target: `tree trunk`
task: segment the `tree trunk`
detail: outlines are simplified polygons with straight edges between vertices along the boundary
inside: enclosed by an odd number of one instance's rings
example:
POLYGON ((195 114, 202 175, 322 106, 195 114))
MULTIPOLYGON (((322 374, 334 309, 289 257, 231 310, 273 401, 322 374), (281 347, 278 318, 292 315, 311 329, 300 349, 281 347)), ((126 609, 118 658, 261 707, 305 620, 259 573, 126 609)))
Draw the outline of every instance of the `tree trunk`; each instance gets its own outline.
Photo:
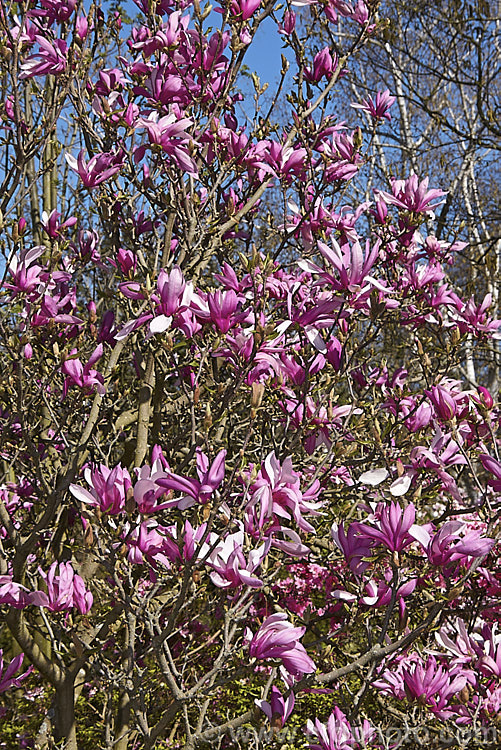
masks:
POLYGON ((64 740, 63 750, 78 750, 75 719, 75 709, 74 704, 75 700, 73 679, 67 679, 56 689, 55 704, 55 729, 56 741, 64 740))

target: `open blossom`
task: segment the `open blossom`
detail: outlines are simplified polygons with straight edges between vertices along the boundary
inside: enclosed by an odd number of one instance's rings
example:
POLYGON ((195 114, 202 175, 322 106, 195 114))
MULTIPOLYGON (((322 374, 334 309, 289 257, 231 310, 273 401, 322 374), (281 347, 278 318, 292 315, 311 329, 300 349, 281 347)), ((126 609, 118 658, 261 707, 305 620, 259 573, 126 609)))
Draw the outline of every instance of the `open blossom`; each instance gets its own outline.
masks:
POLYGON ((243 551, 245 540, 243 526, 240 530, 220 540, 207 558, 207 563, 212 569, 210 576, 214 584, 221 588, 235 587, 244 584, 253 588, 260 588, 264 583, 254 574, 268 553, 271 543, 271 539, 267 539, 258 549, 250 550, 247 560, 243 551))
POLYGON ((12 290, 12 297, 22 293, 30 295, 37 292, 39 286, 42 282, 42 267, 35 262, 45 251, 45 246, 37 246, 27 249, 22 249, 18 255, 13 257, 9 265, 8 271, 12 281, 4 283, 4 288, 12 290))
POLYGON ((65 155, 66 160, 71 169, 77 173, 85 187, 89 188, 93 188, 104 182, 119 172, 123 163, 123 153, 120 151, 116 153, 107 152, 94 155, 87 163, 84 158, 85 151, 81 149, 77 159, 69 154, 65 155))
POLYGON ((409 532, 414 524, 416 512, 414 504, 410 503, 403 512, 398 502, 394 502, 387 506, 379 508, 376 513, 376 517, 372 525, 361 523, 357 525, 357 529, 358 533, 383 545, 393 552, 399 552, 411 544, 414 540, 409 532))
POLYGON ((161 269, 157 281, 157 290, 152 296, 152 301, 156 303, 155 316, 150 323, 150 329, 152 333, 162 333, 170 327, 173 315, 178 314, 187 309, 193 297, 193 287, 191 283, 187 284, 180 268, 176 266, 169 272, 161 269))
POLYGON ((47 593, 40 591, 31 594, 31 603, 41 607, 45 607, 54 612, 64 611, 76 607, 82 615, 89 612, 93 603, 92 593, 86 589, 84 580, 74 570, 70 562, 62 563, 54 562, 48 572, 39 571, 47 586, 47 593))
POLYGON ((250 498, 245 510, 245 522, 247 532, 252 533, 270 523, 280 524, 285 520, 294 520, 302 531, 314 532, 314 527, 306 520, 305 515, 319 515, 319 509, 324 503, 315 501, 320 493, 320 485, 317 480, 304 493, 300 487, 300 476, 294 471, 291 458, 285 459, 281 465, 274 453, 270 453, 263 463, 256 479, 250 489, 250 498))
POLYGON ((335 239, 331 237, 331 248, 322 242, 318 243, 319 250, 335 272, 325 271, 310 261, 301 260, 299 264, 302 269, 317 274, 326 281, 330 283, 335 290, 339 291, 348 290, 353 292, 364 286, 370 287, 375 286, 383 291, 387 291, 386 287, 369 274, 371 270, 379 257, 380 244, 378 240, 371 249, 369 241, 366 242, 365 254, 358 240, 352 243, 346 242, 340 246, 335 239))
POLYGON ((26 588, 12 580, 12 575, 2 575, 0 578, 0 604, 4 604, 18 609, 22 609, 30 603, 30 594, 26 588))
POLYGON ((292 676, 299 679, 304 675, 315 671, 316 667, 299 640, 304 634, 306 629, 302 627, 295 627, 289 622, 285 613, 278 613, 268 617, 253 637, 249 647, 249 653, 251 657, 264 660, 277 659, 281 660, 286 671, 292 676))
POLYGON ((207 456, 197 447, 197 466, 198 480, 189 478, 166 471, 165 475, 157 480, 158 485, 166 489, 183 493, 183 497, 170 503, 182 510, 188 508, 197 503, 206 504, 223 481, 225 474, 225 462, 226 450, 219 451, 211 465, 207 456))
POLYGON ((394 205, 405 210, 415 213, 420 213, 429 214, 445 201, 436 199, 441 199, 446 193, 438 189, 432 189, 428 190, 428 178, 423 179, 420 183, 418 176, 414 174, 405 180, 394 180, 392 187, 392 194, 380 190, 378 194, 387 204, 394 205))
POLYGON ((458 520, 449 520, 437 531, 433 534, 423 527, 414 527, 411 532, 424 548, 431 564, 442 568, 445 575, 451 575, 459 562, 471 558, 481 557, 489 552, 495 544, 495 539, 481 536, 481 530, 468 528, 468 524, 458 520))
POLYGON ((451 707, 451 702, 456 694, 460 692, 466 685, 468 681, 468 674, 457 667, 450 668, 446 665, 439 664, 433 655, 428 656, 426 661, 418 654, 414 653, 401 658, 398 664, 385 670, 379 679, 373 682, 373 687, 384 693, 390 694, 401 700, 407 697, 409 701, 415 701, 431 710, 434 714, 443 719, 451 717, 456 713, 451 707))
POLYGON ((4 669, 3 650, 0 648, 0 694, 12 687, 19 688, 22 681, 30 674, 34 666, 30 666, 26 672, 15 677, 15 673, 21 668, 24 658, 24 654, 19 654, 12 659, 9 664, 6 665, 5 672, 4 669))
POLYGON ((35 39, 39 46, 39 51, 28 57, 21 65, 21 73, 19 77, 23 79, 50 74, 56 76, 64 72, 67 66, 67 56, 68 48, 66 42, 60 39, 55 39, 52 44, 44 37, 36 34, 35 39))
POLYGON ((128 471, 119 464, 112 470, 102 464, 94 469, 86 468, 83 475, 91 488, 91 492, 75 484, 70 485, 70 492, 80 501, 98 508, 103 512, 112 515, 120 513, 125 506, 128 491, 133 485, 128 471))
POLYGON ((314 722, 308 719, 306 730, 308 735, 316 738, 317 742, 314 744, 310 744, 310 750, 353 750, 354 747, 366 747, 371 738, 376 732, 370 725, 368 721, 364 720, 362 726, 355 727, 351 725, 344 713, 336 706, 325 725, 316 718, 314 722))
POLYGON ((395 97, 390 95, 389 89, 383 92, 377 92, 375 99, 369 97, 361 103, 352 103, 351 106, 366 112, 375 120, 384 118, 391 121, 391 116, 388 111, 389 109, 395 101, 395 97))
MULTIPOLYGON (((140 118, 136 124, 136 129, 145 128, 148 134, 150 144, 160 146, 163 151, 169 155, 176 166, 190 175, 197 176, 198 172, 195 162, 190 154, 190 144, 194 142, 187 130, 193 123, 190 119, 182 117, 175 112, 159 118, 157 112, 152 112, 148 118, 140 118)), ((146 149, 144 145, 136 149, 134 156, 136 163, 142 159, 146 149)))
MULTIPOLYGON (((61 372, 66 376, 63 389, 63 397, 66 396, 71 385, 75 385, 86 391, 93 392, 95 389, 99 394, 103 395, 106 391, 104 384, 104 378, 97 370, 93 369, 93 365, 100 359, 103 353, 103 345, 100 343, 84 366, 79 358, 72 356, 64 361, 61 367, 61 372)), ((73 355, 77 353, 75 349, 69 354, 73 355)))

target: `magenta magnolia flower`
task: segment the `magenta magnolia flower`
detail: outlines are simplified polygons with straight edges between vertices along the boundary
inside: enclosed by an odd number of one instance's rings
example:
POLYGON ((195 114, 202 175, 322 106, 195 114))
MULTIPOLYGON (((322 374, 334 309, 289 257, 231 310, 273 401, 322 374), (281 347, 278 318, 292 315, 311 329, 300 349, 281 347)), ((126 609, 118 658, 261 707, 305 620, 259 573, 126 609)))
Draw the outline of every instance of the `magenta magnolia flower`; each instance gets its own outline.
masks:
POLYGON ((402 509, 396 501, 387 506, 382 508, 377 514, 374 522, 375 526, 369 525, 365 523, 360 523, 357 527, 358 533, 383 545, 393 552, 399 552, 403 549, 411 544, 414 540, 409 531, 414 524, 415 518, 415 506, 411 502, 403 512, 402 509))
POLYGON ((450 421, 457 414, 457 405, 455 399, 448 389, 443 386, 439 385, 437 386, 433 386, 430 391, 426 390, 424 393, 429 398, 433 405, 438 418, 443 421, 450 421))
POLYGON ((70 153, 65 155, 66 160, 71 169, 77 173, 86 188, 93 188, 104 182, 120 171, 123 163, 123 154, 120 150, 117 154, 109 152, 94 155, 87 163, 84 159, 85 151, 81 150, 76 160, 70 153))
POLYGON ((352 572, 361 576, 371 563, 363 558, 371 557, 373 542, 366 536, 358 533, 358 522, 353 522, 348 528, 346 533, 343 524, 338 525, 334 524, 331 529, 331 534, 335 544, 344 554, 349 567, 352 572))
POLYGON ((443 568, 444 575, 450 575, 457 567, 456 563, 471 558, 481 557, 489 553, 495 543, 495 539, 481 536, 481 531, 477 529, 469 529, 466 523, 457 520, 449 520, 432 536, 424 527, 414 527, 411 533, 423 546, 431 564, 443 568))
POLYGON ((103 512, 112 515, 120 513, 125 506, 128 491, 133 485, 128 471, 119 464, 112 470, 102 464, 94 469, 86 468, 84 472, 85 479, 91 488, 91 492, 75 484, 70 485, 70 492, 80 501, 98 508, 103 512))
POLYGON ((54 209, 49 215, 45 210, 42 214, 42 220, 41 222, 44 229, 50 238, 55 239, 62 235, 62 230, 74 226, 77 222, 77 218, 71 215, 67 220, 62 223, 58 220, 61 218, 61 214, 54 209))
POLYGON ((313 502, 319 495, 320 485, 317 479, 305 492, 301 491, 299 474, 294 471, 291 458, 286 458, 281 465, 274 453, 270 453, 263 463, 256 479, 250 489, 250 499, 246 506, 245 513, 246 530, 250 533, 254 533, 270 522, 280 526, 283 520, 295 520, 300 529, 307 532, 314 532, 314 527, 304 518, 304 514, 313 515, 319 515, 318 509, 322 506, 323 502, 313 502))
POLYGON ((242 20, 245 21, 251 18, 255 11, 259 8, 261 0, 231 0, 231 13, 235 16, 241 16, 242 20))
POLYGON ((34 262, 47 250, 44 246, 36 246, 31 248, 21 250, 18 256, 14 256, 9 264, 8 271, 12 280, 10 283, 4 283, 4 288, 11 289, 13 296, 23 293, 28 294, 36 293, 39 286, 42 282, 42 267, 34 262))
POLYGON ((302 627, 296 628, 289 622, 285 613, 278 613, 268 617, 251 640, 249 651, 251 657, 267 660, 280 658, 286 671, 292 676, 299 679, 304 675, 315 671, 316 667, 299 640, 304 634, 306 629, 302 627))
POLYGON ((358 240, 351 244, 347 242, 340 246, 335 239, 331 238, 332 249, 323 242, 318 242, 319 250, 327 261, 337 273, 326 272, 310 261, 301 260, 299 264, 302 269, 319 275, 333 286, 334 290, 341 290, 357 291, 360 287, 368 284, 368 288, 374 286, 383 291, 387 291, 386 287, 369 274, 379 257, 380 244, 378 240, 371 249, 369 241, 366 242, 365 254, 358 240))
POLYGON ((270 701, 260 700, 255 700, 256 705, 263 711, 269 720, 273 727, 283 727, 293 710, 295 703, 294 691, 291 691, 285 700, 279 689, 272 685, 271 692, 270 701))
POLYGON ((487 454, 481 454, 479 458, 485 470, 495 477, 495 479, 489 479, 489 485, 497 492, 501 491, 501 463, 491 456, 487 454))
POLYGON ((256 569, 260 566, 270 549, 271 539, 267 539, 259 548, 250 551, 247 560, 243 551, 245 540, 243 526, 240 530, 221 539, 208 556, 207 563, 212 569, 210 576, 214 584, 221 588, 237 587, 243 584, 253 588, 260 588, 264 584, 255 574, 256 569))
POLYGON ((187 308, 193 296, 193 287, 191 283, 187 284, 180 268, 176 266, 169 272, 162 268, 157 281, 157 291, 152 296, 152 301, 156 303, 156 316, 150 321, 150 331, 153 333, 162 333, 169 328, 172 322, 172 316, 181 312, 187 308))
POLYGON ((468 681, 468 673, 461 671, 460 667, 451 667, 439 664, 433 655, 428 656, 425 662, 419 654, 414 653, 401 658, 397 666, 392 669, 386 669, 380 678, 373 683, 373 687, 380 691, 394 696, 401 701, 406 697, 410 701, 416 701, 420 704, 425 706, 441 719, 446 719, 457 714, 456 710, 451 707, 450 703, 454 696, 464 688, 468 681))
POLYGON ((468 679, 465 675, 452 675, 446 667, 439 666, 433 656, 429 656, 425 663, 413 664, 408 668, 402 669, 404 689, 409 700, 416 700, 430 705, 430 707, 439 709, 443 707, 451 697, 463 689, 468 679))
POLYGON ((210 319, 222 333, 227 333, 235 323, 234 314, 238 305, 238 299, 234 290, 230 289, 225 291, 218 290, 215 292, 209 292, 207 298, 210 314, 210 319))
MULTIPOLYGON (((102 395, 106 392, 103 376, 92 367, 101 357, 103 353, 103 345, 99 344, 94 351, 86 364, 84 366, 80 359, 73 356, 65 360, 61 368, 61 372, 66 376, 63 388, 63 398, 66 396, 71 385, 75 385, 81 388, 85 391, 93 392, 95 390, 102 395)), ((76 350, 72 350, 71 355, 76 354, 76 350)))
POLYGON ((351 106, 366 112, 375 120, 384 118, 391 121, 391 116, 388 111, 395 101, 395 97, 390 95, 389 89, 382 92, 377 92, 375 99, 369 97, 361 103, 352 103, 351 106))
POLYGON ((22 609, 30 603, 30 595, 25 587, 17 583, 12 580, 12 575, 4 575, 0 577, 0 604, 6 604, 17 609, 22 609))
POLYGON ((197 502, 204 504, 210 500, 214 492, 221 484, 225 475, 225 462, 226 450, 219 451, 212 464, 209 466, 209 458, 197 447, 197 466, 198 480, 189 478, 166 471, 165 477, 160 477, 156 482, 163 488, 185 493, 183 497, 175 502, 176 506, 182 510, 190 507, 197 502))
POLYGON ((439 189, 432 189, 428 190, 428 177, 419 182, 418 176, 414 174, 405 180, 394 180, 392 187, 392 194, 381 191, 378 194, 384 199, 387 204, 394 205, 405 210, 415 213, 423 213, 428 214, 444 202, 443 200, 436 200, 447 194, 439 189))
POLYGON ((22 681, 30 674, 34 666, 30 666, 28 670, 22 674, 14 677, 15 673, 19 670, 22 665, 24 658, 24 654, 21 653, 11 660, 4 670, 3 651, 4 650, 0 649, 0 694, 12 687, 19 688, 22 681))
POLYGON ((74 570, 70 562, 56 563, 51 564, 48 574, 39 569, 40 574, 45 581, 47 588, 47 592, 37 591, 30 595, 31 603, 37 606, 45 607, 54 612, 64 611, 76 607, 82 615, 89 612, 93 603, 92 593, 86 589, 84 580, 74 570))
POLYGON ((319 82, 324 76, 328 78, 330 77, 337 66, 338 61, 336 53, 332 57, 330 47, 326 47, 316 54, 313 61, 313 69, 305 68, 304 74, 305 80, 314 83, 319 82))
MULTIPOLYGON (((140 118, 136 125, 136 129, 145 128, 148 134, 150 144, 160 146, 163 151, 167 153, 178 168, 196 177, 198 173, 195 162, 190 154, 189 145, 193 143, 192 138, 186 131, 193 123, 190 119, 182 117, 174 112, 168 115, 159 118, 157 112, 152 112, 148 118, 140 118)), ((136 149, 134 157, 137 164, 143 157, 146 149, 144 145, 136 149)))
POLYGON ((359 745, 365 748, 375 732, 366 719, 361 727, 352 727, 344 713, 336 706, 328 719, 326 726, 316 718, 314 723, 310 720, 308 720, 306 729, 307 733, 317 739, 318 743, 314 744, 310 744, 310 750, 353 750, 354 747, 359 745))
POLYGON ((67 56, 68 48, 66 42, 60 39, 55 39, 52 44, 44 37, 36 34, 35 39, 39 46, 39 51, 28 57, 21 65, 21 73, 19 77, 23 79, 50 74, 56 76, 64 72, 67 66, 67 56))

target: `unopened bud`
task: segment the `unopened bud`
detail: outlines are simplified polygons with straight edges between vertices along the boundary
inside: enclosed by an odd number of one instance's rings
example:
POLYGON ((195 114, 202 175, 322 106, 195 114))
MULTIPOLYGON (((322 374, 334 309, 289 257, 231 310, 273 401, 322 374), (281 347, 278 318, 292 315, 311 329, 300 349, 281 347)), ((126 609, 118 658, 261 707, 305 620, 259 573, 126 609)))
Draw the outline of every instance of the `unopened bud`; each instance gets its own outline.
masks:
POLYGON ((261 405, 263 397, 265 391, 265 387, 263 383, 253 382, 251 388, 251 406, 256 409, 261 405))

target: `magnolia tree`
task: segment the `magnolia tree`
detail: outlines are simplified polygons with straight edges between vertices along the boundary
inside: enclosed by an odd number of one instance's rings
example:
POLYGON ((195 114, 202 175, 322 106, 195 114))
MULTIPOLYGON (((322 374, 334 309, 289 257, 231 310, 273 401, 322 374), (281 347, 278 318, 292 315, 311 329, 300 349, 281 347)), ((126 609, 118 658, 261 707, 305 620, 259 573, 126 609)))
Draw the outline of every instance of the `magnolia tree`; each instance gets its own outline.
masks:
MULTIPOLYGON (((315 21, 331 42, 310 60, 295 26, 302 5, 233 0, 213 8, 186 0, 143 3, 136 23, 71 0, 42 0, 3 6, 0 18, 3 126, 0 206, 3 230, 1 441, 3 478, 0 493, 1 714, 4 727, 38 716, 36 729, 16 736, 9 747, 119 748, 232 747, 262 740, 324 750, 399 747, 419 728, 437 746, 460 747, 464 734, 495 745, 501 696, 500 571, 496 546, 501 492, 497 406, 487 388, 460 380, 464 356, 491 346, 501 326, 489 313, 491 297, 461 299, 447 275, 464 243, 439 241, 433 234, 434 211, 447 196, 420 174, 407 174, 360 205, 344 205, 348 184, 366 182, 367 148, 360 128, 347 129, 335 98, 351 56, 380 32, 375 2, 330 0, 315 5, 315 21), (246 53, 263 21, 286 51, 277 88, 272 92, 244 67, 246 53), (287 90, 288 112, 281 122, 276 111, 282 90, 287 90), (275 214, 268 211, 270 190, 278 197, 275 214), (255 93, 242 96, 251 79, 255 93)), ((344 116, 371 117, 374 135, 394 102, 390 91, 376 91, 344 116)))

